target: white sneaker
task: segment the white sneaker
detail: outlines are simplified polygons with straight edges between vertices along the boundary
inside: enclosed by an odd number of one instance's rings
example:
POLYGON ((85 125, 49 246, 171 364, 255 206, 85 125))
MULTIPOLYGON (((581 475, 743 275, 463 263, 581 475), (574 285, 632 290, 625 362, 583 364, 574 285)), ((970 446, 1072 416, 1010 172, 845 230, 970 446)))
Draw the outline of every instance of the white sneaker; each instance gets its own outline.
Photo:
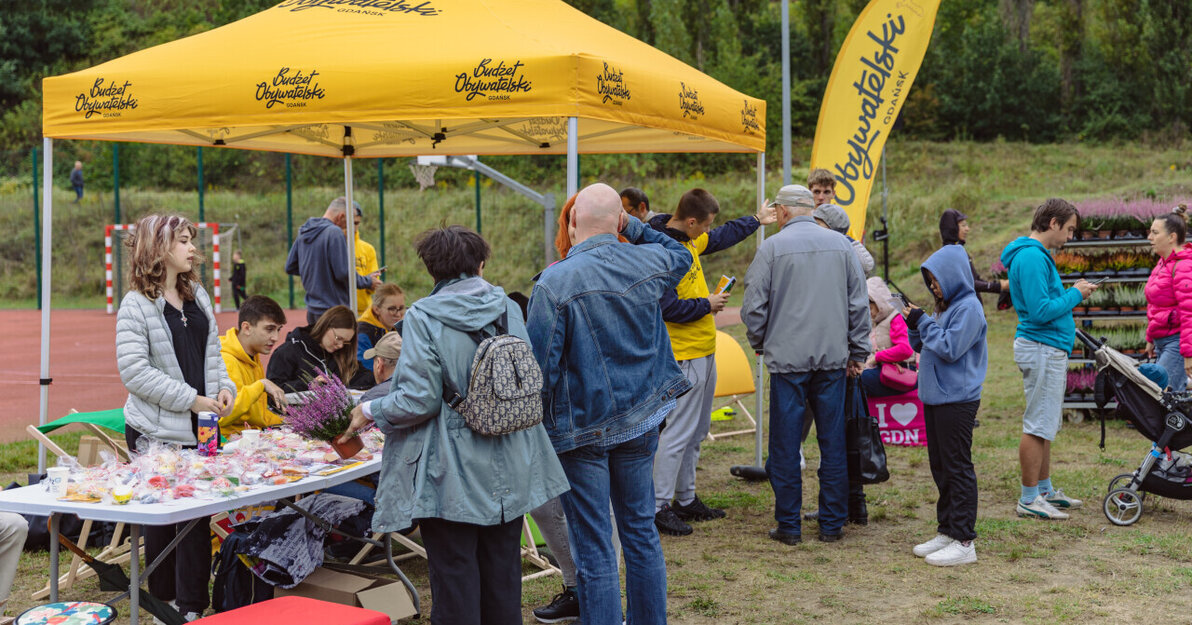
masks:
POLYGON ((1040 494, 1029 504, 1023 504, 1019 499, 1016 510, 1019 517, 1029 517, 1050 520, 1064 520, 1070 518, 1068 514, 1057 509, 1052 505, 1040 494))
POLYGON ((1057 489, 1044 495, 1044 499, 1055 508, 1060 509, 1076 509, 1081 508, 1083 504, 1082 500, 1077 499, 1067 496, 1061 489, 1057 489))
POLYGON ((946 535, 938 534, 935 537, 926 542, 919 544, 913 548, 913 554, 918 557, 925 557, 946 547, 954 541, 946 535))
POLYGON ((969 541, 967 545, 959 541, 953 540, 947 546, 926 556, 925 561, 929 564, 935 566, 955 566, 977 562, 977 557, 975 551, 975 545, 973 541, 969 541))
POLYGON ((800 449, 800 468, 801 472, 806 470, 806 462, 805 457, 801 448, 800 449))

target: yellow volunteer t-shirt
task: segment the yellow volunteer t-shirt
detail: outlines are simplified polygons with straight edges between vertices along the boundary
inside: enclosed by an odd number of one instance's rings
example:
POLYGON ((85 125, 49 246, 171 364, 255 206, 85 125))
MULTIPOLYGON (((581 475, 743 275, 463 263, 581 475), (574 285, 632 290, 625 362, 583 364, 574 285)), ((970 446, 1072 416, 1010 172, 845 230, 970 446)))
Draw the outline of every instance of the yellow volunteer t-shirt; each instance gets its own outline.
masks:
MULTIPOLYGON (((666 322, 676 360, 690 360, 714 354, 716 345, 716 330, 714 316, 710 313, 697 320, 683 323, 666 322)), ((691 268, 675 288, 678 299, 706 298, 710 295, 700 260, 700 254, 707 246, 709 236, 705 233, 693 240, 683 243, 693 257, 691 268)))

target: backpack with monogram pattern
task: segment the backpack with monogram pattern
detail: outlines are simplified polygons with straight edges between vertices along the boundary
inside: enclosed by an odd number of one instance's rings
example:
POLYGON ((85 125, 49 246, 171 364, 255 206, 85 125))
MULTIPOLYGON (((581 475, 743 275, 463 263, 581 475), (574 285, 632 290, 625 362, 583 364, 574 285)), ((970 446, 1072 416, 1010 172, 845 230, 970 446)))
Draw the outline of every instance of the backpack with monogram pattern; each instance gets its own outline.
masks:
POLYGON ((520 338, 507 333, 507 314, 503 314, 494 324, 497 330, 495 334, 485 331, 468 333, 478 345, 473 361, 466 396, 462 396, 444 375, 443 397, 450 407, 460 414, 469 428, 482 435, 496 436, 527 429, 541 423, 543 414, 541 391, 543 383, 542 373, 527 342, 520 338))

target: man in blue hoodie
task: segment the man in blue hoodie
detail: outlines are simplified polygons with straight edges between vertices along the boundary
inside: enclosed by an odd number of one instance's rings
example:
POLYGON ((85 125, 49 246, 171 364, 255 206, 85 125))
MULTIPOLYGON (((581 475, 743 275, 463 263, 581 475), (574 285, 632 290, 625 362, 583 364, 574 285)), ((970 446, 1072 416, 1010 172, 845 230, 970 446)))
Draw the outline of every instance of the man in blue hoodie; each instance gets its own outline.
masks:
POLYGON ((285 269, 287 274, 300 276, 305 293, 308 325, 313 325, 325 311, 337 305, 349 306, 350 302, 348 283, 350 276, 355 280, 354 288, 375 290, 382 284, 378 274, 360 275, 355 273, 353 264, 349 264, 347 257, 347 243, 344 233, 347 217, 346 199, 342 196, 332 201, 321 218, 309 218, 301 227, 287 258, 285 269))
POLYGON ((1021 470, 1021 496, 1017 505, 1017 515, 1047 519, 1066 519, 1070 516, 1059 508, 1073 509, 1081 507, 1082 501, 1067 496, 1050 482, 1051 444, 1059 430, 1062 418, 1062 400, 1066 385, 1067 361, 1075 340, 1075 325, 1071 310, 1098 287, 1081 279, 1070 288, 1064 289, 1052 255, 1073 236, 1078 226, 1079 213, 1072 203, 1053 197, 1038 207, 1033 218, 1030 235, 1016 239, 1004 249, 1000 260, 1008 268, 1011 297, 1019 318, 1014 345, 1015 361, 1023 375, 1026 400, 1023 431, 1019 451, 1021 470))

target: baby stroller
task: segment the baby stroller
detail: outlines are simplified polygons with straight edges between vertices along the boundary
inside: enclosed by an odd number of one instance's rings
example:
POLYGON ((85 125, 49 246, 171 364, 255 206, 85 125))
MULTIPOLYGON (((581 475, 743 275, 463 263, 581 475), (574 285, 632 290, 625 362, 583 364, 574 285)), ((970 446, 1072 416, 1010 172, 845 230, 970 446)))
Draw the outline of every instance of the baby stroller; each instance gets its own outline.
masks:
POLYGON ((1146 493, 1182 500, 1192 500, 1192 457, 1178 452, 1192 444, 1192 422, 1187 411, 1192 405, 1192 393, 1166 392, 1140 372, 1136 361, 1078 329, 1077 337, 1093 351, 1098 372, 1095 389, 1096 404, 1101 410, 1102 437, 1100 445, 1103 450, 1105 437, 1104 408, 1113 398, 1118 401, 1118 413, 1132 424, 1138 432, 1153 443, 1136 472, 1120 474, 1110 481, 1107 494, 1103 501, 1103 511, 1110 522, 1120 526, 1130 526, 1140 518, 1146 493))

